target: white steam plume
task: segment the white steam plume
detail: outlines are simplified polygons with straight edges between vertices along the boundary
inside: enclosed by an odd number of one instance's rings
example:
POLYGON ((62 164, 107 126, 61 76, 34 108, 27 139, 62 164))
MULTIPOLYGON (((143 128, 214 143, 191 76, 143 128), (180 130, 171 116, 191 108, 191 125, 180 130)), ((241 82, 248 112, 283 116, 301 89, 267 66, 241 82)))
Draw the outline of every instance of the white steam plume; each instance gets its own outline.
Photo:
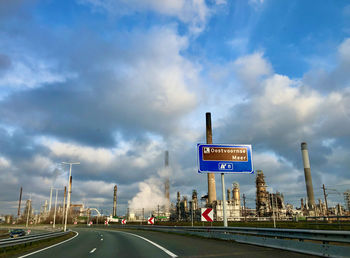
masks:
POLYGON ((143 182, 139 183, 139 192, 131 199, 133 200, 128 201, 130 212, 137 213, 142 209, 146 212, 152 211, 157 209, 158 205, 161 206, 167 205, 167 200, 165 197, 165 180, 170 177, 171 173, 170 167, 166 167, 161 169, 157 171, 157 176, 153 176, 147 179, 143 182))

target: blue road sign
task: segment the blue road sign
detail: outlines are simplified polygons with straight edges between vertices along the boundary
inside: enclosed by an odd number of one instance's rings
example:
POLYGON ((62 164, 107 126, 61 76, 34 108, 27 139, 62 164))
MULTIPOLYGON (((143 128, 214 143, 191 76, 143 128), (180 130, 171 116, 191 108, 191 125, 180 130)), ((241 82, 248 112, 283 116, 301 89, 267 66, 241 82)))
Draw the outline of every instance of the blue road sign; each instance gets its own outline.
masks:
POLYGON ((251 145, 237 145, 215 144, 197 144, 198 156, 198 173, 206 173, 210 172, 217 173, 253 173, 252 150, 251 145))

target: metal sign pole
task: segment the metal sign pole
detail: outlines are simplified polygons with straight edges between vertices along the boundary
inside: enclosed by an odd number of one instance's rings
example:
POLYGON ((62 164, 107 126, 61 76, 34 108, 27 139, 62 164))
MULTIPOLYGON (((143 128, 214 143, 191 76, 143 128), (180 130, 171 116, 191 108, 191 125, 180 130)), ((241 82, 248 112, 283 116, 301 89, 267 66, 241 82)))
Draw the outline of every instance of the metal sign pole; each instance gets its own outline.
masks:
POLYGON ((227 224, 226 207, 226 203, 225 190, 224 173, 221 173, 222 190, 223 207, 223 215, 224 227, 225 227, 229 226, 227 224))

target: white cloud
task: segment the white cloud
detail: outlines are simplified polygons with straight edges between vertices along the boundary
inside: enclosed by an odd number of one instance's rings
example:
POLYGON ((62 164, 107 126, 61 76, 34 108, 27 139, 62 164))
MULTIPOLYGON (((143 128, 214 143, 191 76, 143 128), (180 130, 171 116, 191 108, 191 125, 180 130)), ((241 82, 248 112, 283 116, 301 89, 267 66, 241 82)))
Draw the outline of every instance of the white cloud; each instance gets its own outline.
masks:
POLYGON ((96 148, 85 146, 74 144, 61 142, 47 139, 43 139, 42 142, 44 146, 48 147, 54 156, 61 157, 70 157, 78 160, 82 162, 97 163, 100 165, 106 166, 110 164, 113 160, 116 154, 117 153, 121 154, 121 152, 125 153, 128 149, 118 150, 112 150, 104 148, 96 148))
POLYGON ((25 164, 28 170, 38 170, 46 172, 53 171, 51 170, 55 167, 55 163, 49 158, 45 156, 38 154, 31 159, 27 161, 25 161, 25 164))
POLYGON ((67 79, 76 77, 76 75, 69 73, 64 73, 57 71, 55 65, 51 64, 44 60, 41 60, 36 57, 32 57, 28 54, 24 56, 14 56, 12 62, 11 66, 0 78, 0 87, 19 89, 36 88, 46 84, 61 83, 67 80, 67 79))
POLYGON ((3 157, 0 157, 0 168, 9 168, 11 165, 11 161, 3 157))
POLYGON ((98 180, 90 181, 92 180, 84 181, 77 180, 77 181, 73 183, 75 184, 75 188, 78 189, 79 193, 78 194, 82 196, 88 196, 86 195, 98 197, 103 196, 101 197, 108 196, 112 196, 115 183, 112 183, 98 180))
POLYGON ((263 77, 272 74, 272 68, 270 63, 266 61, 263 57, 263 52, 256 52, 256 53, 238 58, 234 63, 233 68, 237 75, 239 79, 243 81, 245 87, 252 88, 257 91, 256 86, 258 86, 260 81, 263 77))
POLYGON ((147 49, 148 53, 144 53, 131 64, 137 75, 132 74, 132 78, 128 78, 130 84, 134 86, 138 90, 132 89, 129 93, 129 98, 146 107, 150 107, 152 112, 159 112, 168 115, 184 111, 193 108, 196 104, 196 95, 190 89, 190 82, 192 90, 196 87, 196 83, 198 70, 193 64, 181 56, 179 53, 187 47, 187 38, 178 36, 172 29, 163 28, 159 30, 154 30, 148 35, 142 39, 143 43, 142 49, 147 49))
POLYGON ((338 54, 339 52, 340 59, 342 62, 350 64, 350 38, 346 38, 341 44, 338 49, 338 54))
POLYGON ((292 198, 297 196, 296 190, 304 192, 304 180, 302 172, 302 163, 300 153, 300 142, 307 141, 311 150, 312 173, 315 187, 326 183, 329 174, 333 184, 336 178, 330 175, 337 174, 337 180, 348 180, 348 176, 344 169, 350 165, 345 157, 349 150, 350 106, 350 86, 347 82, 348 75, 345 68, 348 58, 349 42, 347 38, 339 47, 339 59, 332 73, 326 73, 322 83, 329 82, 331 76, 333 83, 339 86, 333 88, 327 85, 327 93, 315 87, 311 87, 304 79, 292 79, 287 76, 274 73, 273 69, 261 52, 239 58, 234 62, 229 64, 237 76, 236 78, 226 78, 229 82, 235 80, 236 89, 240 89, 239 94, 246 96, 246 100, 232 106, 226 117, 222 118, 219 128, 220 142, 236 142, 251 143, 255 149, 254 158, 254 168, 263 170, 273 188, 284 192, 292 198))
POLYGON ((292 80, 285 76, 276 74, 266 79, 263 83, 264 90, 264 94, 258 98, 262 101, 258 102, 264 107, 263 112, 268 113, 274 113, 279 110, 275 108, 279 106, 286 108, 287 106, 296 115, 296 119, 301 122, 305 122, 313 117, 316 113, 323 101, 323 97, 315 91, 303 92, 301 90, 301 86, 299 81, 292 80))
POLYGON ((50 154, 51 157, 63 159, 68 157, 85 164, 93 164, 94 167, 101 169, 115 169, 115 167, 128 167, 128 169, 133 168, 144 169, 151 165, 159 155, 164 151, 164 147, 162 141, 154 140, 150 141, 146 144, 140 144, 132 141, 128 142, 124 141, 119 143, 118 147, 114 148, 106 148, 85 146, 77 144, 62 142, 61 141, 45 138, 40 139, 42 144, 50 149, 51 153, 50 154))
POLYGON ((329 59, 325 61, 320 61, 319 62, 320 58, 311 58, 311 65, 314 67, 319 67, 318 69, 314 69, 310 71, 305 74, 303 80, 306 85, 310 86, 323 93, 328 93, 335 92, 340 89, 349 88, 350 86, 350 80, 348 71, 350 70, 350 38, 345 38, 341 44, 338 47, 335 60, 331 60, 329 59))

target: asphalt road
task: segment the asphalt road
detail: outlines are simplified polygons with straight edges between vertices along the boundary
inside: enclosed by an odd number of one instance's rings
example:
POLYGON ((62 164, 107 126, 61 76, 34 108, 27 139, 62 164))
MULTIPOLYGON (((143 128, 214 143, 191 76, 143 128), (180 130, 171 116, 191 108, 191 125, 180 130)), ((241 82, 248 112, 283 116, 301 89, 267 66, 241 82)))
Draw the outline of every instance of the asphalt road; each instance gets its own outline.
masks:
POLYGON ((163 233, 159 232, 132 230, 108 230, 90 228, 92 229, 76 229, 79 235, 73 239, 62 244, 29 256, 34 258, 39 257, 51 258, 58 257, 62 257, 67 258, 72 257, 76 258, 81 257, 175 257, 254 257, 291 257, 295 258, 300 257, 311 257, 306 255, 275 249, 224 241, 163 233))

